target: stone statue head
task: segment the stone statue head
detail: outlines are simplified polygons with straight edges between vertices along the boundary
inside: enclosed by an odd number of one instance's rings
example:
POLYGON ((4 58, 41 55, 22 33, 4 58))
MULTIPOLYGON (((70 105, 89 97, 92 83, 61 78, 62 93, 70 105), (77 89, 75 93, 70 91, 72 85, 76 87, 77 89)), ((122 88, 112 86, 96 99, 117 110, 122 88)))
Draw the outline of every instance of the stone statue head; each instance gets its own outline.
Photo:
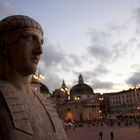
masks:
POLYGON ((7 72, 7 66, 13 69, 14 69, 18 70, 16 71, 24 75, 26 75, 33 74, 36 70, 37 65, 40 57, 40 55, 42 52, 43 35, 43 31, 41 26, 38 22, 31 18, 27 16, 21 15, 14 15, 3 19, 3 20, 0 21, 0 79, 4 79, 3 78, 5 74, 3 73, 7 72), (32 67, 29 66, 33 65, 32 66, 32 67), (8 63, 10 64, 5 64, 8 63))

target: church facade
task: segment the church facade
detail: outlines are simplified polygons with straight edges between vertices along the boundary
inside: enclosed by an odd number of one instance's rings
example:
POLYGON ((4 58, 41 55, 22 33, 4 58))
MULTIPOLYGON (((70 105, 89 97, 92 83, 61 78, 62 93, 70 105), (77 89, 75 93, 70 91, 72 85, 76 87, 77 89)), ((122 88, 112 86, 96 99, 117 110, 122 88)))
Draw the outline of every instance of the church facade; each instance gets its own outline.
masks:
POLYGON ((95 95, 93 90, 88 84, 84 83, 83 76, 79 74, 78 83, 71 88, 69 93, 68 94, 68 89, 64 81, 63 82, 61 88, 54 91, 52 95, 53 99, 57 105, 57 111, 59 116, 62 120, 70 122, 75 121, 92 121, 96 119, 100 118, 100 108, 99 104, 98 99, 95 95))

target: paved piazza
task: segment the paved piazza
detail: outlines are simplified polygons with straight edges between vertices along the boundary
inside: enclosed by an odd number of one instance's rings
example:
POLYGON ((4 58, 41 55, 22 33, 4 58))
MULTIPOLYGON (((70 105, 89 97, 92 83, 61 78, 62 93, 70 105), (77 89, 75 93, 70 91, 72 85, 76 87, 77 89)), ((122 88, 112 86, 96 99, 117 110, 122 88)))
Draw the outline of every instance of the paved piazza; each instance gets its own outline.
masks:
POLYGON ((118 127, 112 128, 107 126, 101 127, 96 127, 90 126, 92 127, 84 126, 83 127, 75 128, 77 129, 68 128, 66 131, 67 135, 69 139, 70 140, 100 140, 102 139, 99 139, 99 133, 101 132, 103 133, 102 140, 110 140, 112 139, 110 137, 110 132, 112 131, 114 135, 114 139, 111 140, 139 140, 140 140, 140 130, 137 126, 123 127, 118 127))

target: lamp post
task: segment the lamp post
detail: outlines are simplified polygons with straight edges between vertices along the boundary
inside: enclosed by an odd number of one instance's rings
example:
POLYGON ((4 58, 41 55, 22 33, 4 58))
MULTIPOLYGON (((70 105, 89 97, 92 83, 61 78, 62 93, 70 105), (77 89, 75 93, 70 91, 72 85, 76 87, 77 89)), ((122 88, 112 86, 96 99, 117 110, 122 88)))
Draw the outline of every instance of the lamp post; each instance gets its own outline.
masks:
POLYGON ((137 107, 138 115, 140 118, 140 107, 139 102, 137 107))
POLYGON ((39 91, 40 91, 40 84, 41 80, 45 79, 45 76, 42 74, 38 72, 32 76, 32 81, 33 81, 36 83, 35 86, 36 84, 35 89, 39 91))
POLYGON ((105 98, 101 97, 100 96, 99 101, 103 101, 104 99, 105 98))
POLYGON ((65 94, 69 93, 68 92, 68 88, 60 88, 61 91, 65 94))
POLYGON ((34 75, 33 76, 33 77, 35 80, 40 81, 46 78, 45 77, 43 74, 39 73, 38 73, 34 75))
POLYGON ((103 111, 99 110, 99 117, 101 120, 102 116, 102 112, 103 111))
POLYGON ((102 97, 103 96, 99 97, 98 101, 99 99, 99 104, 100 110, 99 111, 100 117, 101 119, 104 115, 104 98, 102 97))

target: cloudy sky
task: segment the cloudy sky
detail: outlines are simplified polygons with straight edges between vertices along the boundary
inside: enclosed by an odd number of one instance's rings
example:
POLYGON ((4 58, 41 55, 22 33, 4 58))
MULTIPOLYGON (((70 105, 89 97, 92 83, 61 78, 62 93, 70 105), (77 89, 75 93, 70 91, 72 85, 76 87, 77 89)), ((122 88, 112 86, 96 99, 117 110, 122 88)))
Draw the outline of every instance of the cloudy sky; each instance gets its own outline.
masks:
POLYGON ((43 27, 45 34, 44 39, 45 41, 43 46, 44 52, 41 58, 38 70, 46 76, 44 82, 52 92, 55 89, 60 87, 63 79, 64 79, 69 89, 78 82, 79 73, 83 75, 85 83, 90 85, 95 90, 93 91, 102 93, 118 91, 131 88, 135 85, 140 85, 140 0, 0 0, 0 20, 9 15, 18 14, 27 15, 37 20, 43 27))

